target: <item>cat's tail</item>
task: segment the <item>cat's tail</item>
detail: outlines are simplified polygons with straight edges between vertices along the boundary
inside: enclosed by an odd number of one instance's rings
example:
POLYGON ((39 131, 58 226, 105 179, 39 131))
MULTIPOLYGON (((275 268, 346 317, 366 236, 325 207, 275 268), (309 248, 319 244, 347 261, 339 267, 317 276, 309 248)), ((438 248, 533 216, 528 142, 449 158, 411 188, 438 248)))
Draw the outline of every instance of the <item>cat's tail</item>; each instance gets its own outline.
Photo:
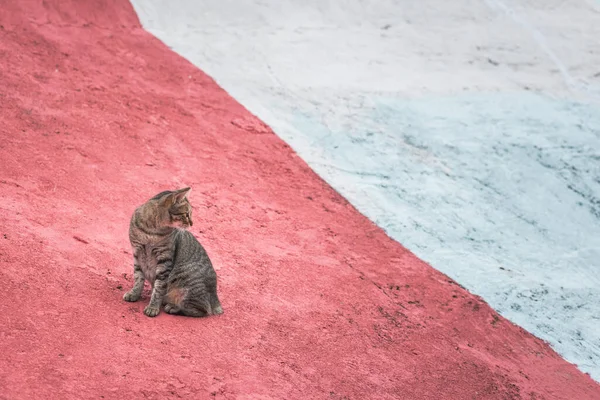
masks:
POLYGON ((211 314, 214 315, 218 315, 223 314, 223 310, 219 300, 216 294, 214 294, 211 298, 211 314))

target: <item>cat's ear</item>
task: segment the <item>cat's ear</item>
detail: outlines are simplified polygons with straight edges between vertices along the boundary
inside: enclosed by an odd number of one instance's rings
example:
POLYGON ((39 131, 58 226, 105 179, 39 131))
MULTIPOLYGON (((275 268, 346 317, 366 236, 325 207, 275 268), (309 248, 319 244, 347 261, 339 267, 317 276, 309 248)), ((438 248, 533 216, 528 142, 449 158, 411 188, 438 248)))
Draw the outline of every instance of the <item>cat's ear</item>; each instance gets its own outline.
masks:
POLYGON ((184 199, 188 194, 191 190, 191 187, 185 187, 187 188, 180 189, 174 192, 175 202, 178 202, 184 199))
POLYGON ((171 207, 172 205, 177 203, 187 196, 187 195, 191 189, 190 187, 187 187, 173 192, 166 196, 161 200, 162 205, 166 207, 171 207))
POLYGON ((169 208, 170 207, 176 202, 175 197, 175 193, 170 193, 162 198, 161 200, 160 198, 160 204, 165 207, 169 208))

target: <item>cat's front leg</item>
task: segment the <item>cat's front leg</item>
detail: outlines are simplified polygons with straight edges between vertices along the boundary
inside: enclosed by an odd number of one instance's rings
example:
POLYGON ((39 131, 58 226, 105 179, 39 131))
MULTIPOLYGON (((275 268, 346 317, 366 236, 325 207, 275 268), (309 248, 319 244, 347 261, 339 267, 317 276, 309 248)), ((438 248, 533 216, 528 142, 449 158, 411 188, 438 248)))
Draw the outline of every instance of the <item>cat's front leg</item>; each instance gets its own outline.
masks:
POLYGON ((153 288, 150 302, 144 310, 144 314, 150 317, 154 317, 160 313, 160 307, 162 306, 167 287, 167 279, 170 274, 172 267, 172 263, 169 261, 164 264, 157 267, 157 275, 154 284, 153 288))
POLYGON ((144 280, 145 280, 140 264, 138 255, 140 250, 134 248, 134 284, 132 289, 123 296, 123 300, 130 302, 135 302, 139 300, 141 296, 144 285, 144 280))

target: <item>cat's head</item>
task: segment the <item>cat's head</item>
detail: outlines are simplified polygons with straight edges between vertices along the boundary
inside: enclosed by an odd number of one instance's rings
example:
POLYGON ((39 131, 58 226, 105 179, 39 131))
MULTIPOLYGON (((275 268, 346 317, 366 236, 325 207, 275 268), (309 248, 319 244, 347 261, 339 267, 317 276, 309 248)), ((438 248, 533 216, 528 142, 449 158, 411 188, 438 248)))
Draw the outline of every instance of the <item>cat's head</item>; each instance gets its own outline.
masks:
POLYGON ((191 190, 190 186, 176 191, 165 191, 158 194, 150 200, 154 201, 159 213, 163 225, 169 226, 175 228, 187 228, 193 225, 192 216, 192 208, 190 203, 186 197, 191 190))

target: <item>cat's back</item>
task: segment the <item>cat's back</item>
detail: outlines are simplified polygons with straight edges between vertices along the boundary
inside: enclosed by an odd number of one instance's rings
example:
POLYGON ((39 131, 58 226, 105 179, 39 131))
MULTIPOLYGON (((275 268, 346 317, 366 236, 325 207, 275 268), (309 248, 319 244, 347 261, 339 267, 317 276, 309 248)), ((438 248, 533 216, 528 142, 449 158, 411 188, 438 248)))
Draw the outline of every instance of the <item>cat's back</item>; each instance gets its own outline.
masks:
POLYGON ((177 229, 177 231, 174 239, 175 249, 175 263, 179 264, 198 263, 213 267, 206 251, 194 235, 190 232, 184 229, 177 229))

